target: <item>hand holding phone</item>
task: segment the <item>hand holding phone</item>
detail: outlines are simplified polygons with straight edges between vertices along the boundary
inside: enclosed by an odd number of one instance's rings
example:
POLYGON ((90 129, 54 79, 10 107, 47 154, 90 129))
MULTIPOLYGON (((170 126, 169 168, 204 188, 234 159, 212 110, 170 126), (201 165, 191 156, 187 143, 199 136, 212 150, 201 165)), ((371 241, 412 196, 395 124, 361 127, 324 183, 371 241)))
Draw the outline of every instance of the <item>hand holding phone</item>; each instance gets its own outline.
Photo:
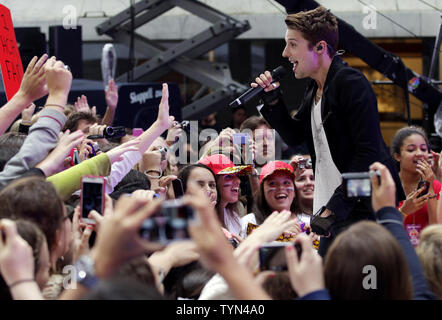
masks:
POLYGON ((93 176, 83 176, 82 181, 81 203, 82 217, 82 221, 88 224, 95 224, 94 220, 88 218, 90 211, 94 210, 102 215, 104 211, 105 197, 105 180, 103 177, 93 176))
POLYGON ((278 243, 273 243, 265 244, 260 247, 259 252, 260 270, 263 271, 269 270, 274 271, 288 271, 285 253, 285 248, 288 246, 294 246, 296 251, 297 251, 298 259, 300 259, 302 254, 302 246, 298 243, 293 244, 293 243, 280 242, 278 243))
POLYGON ((148 219, 143 222, 139 232, 142 238, 151 242, 156 242, 162 244, 166 244, 172 241, 179 240, 186 240, 191 238, 187 228, 190 220, 194 219, 194 211, 190 206, 184 205, 181 199, 177 200, 168 200, 163 202, 159 211, 158 211, 148 219))
POLYGON ((418 184, 417 189, 418 190, 423 187, 425 187, 423 191, 416 197, 419 198, 427 194, 429 190, 430 183, 427 181, 420 178, 420 180, 418 184))

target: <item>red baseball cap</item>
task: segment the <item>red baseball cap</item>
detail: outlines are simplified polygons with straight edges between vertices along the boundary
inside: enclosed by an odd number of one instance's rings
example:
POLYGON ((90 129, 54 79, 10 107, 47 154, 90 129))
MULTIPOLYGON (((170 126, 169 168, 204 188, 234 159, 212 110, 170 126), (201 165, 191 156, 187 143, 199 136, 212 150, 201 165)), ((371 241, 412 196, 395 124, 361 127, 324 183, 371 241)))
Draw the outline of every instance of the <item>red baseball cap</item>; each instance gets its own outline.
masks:
POLYGON ((294 178, 295 178, 295 173, 293 167, 289 164, 283 161, 271 161, 264 166, 262 167, 260 175, 260 184, 261 184, 263 180, 277 171, 284 171, 288 173, 294 178))
POLYGON ((245 165, 235 166, 233 162, 226 156, 222 154, 217 154, 215 155, 208 156, 200 160, 199 163, 203 164, 209 167, 213 171, 215 175, 230 174, 246 175, 252 172, 252 165, 245 165))

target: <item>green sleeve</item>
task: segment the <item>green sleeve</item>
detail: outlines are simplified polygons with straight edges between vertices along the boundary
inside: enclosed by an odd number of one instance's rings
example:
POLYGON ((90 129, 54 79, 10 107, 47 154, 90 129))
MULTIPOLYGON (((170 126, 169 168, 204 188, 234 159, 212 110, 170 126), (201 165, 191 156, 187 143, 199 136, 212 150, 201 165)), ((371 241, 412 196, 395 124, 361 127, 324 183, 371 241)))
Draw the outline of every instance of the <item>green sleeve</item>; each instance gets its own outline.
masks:
POLYGON ((69 198, 73 193, 81 188, 81 179, 84 175, 107 176, 110 174, 111 164, 109 159, 106 153, 103 153, 90 159, 86 160, 75 166, 47 178, 46 180, 52 183, 63 201, 69 198))

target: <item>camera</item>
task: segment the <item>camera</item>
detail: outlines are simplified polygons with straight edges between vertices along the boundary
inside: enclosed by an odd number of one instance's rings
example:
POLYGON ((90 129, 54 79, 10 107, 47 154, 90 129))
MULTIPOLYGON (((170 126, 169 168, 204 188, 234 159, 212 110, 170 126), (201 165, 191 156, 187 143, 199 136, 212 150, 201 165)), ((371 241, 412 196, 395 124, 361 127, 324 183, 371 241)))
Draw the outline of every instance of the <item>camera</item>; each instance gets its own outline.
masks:
POLYGON ((155 242, 163 244, 166 244, 172 241, 191 239, 187 229, 189 221, 194 218, 194 212, 192 208, 183 204, 181 200, 168 200, 163 203, 159 211, 149 218, 143 221, 139 233, 142 238, 151 242, 155 242))
POLYGON ((353 197, 371 197, 371 183, 370 179, 374 176, 377 176, 380 180, 380 171, 370 171, 368 172, 362 172, 346 173, 342 174, 343 182, 344 187, 346 196, 350 198, 353 197))
POLYGON ((119 126, 111 127, 113 126, 108 126, 103 130, 103 134, 104 138, 108 139, 109 138, 118 138, 122 137, 126 135, 125 127, 123 126, 119 126))
POLYGON ((309 158, 304 158, 300 160, 299 160, 298 164, 298 168, 301 169, 311 169, 312 167, 312 160, 309 158))
POLYGON ((285 248, 288 246, 294 246, 297 252, 298 258, 300 260, 302 253, 302 249, 300 243, 290 243, 282 242, 280 243, 271 243, 262 245, 259 250, 259 254, 260 270, 263 271, 269 270, 274 271, 284 271, 288 270, 287 265, 285 253, 285 248))

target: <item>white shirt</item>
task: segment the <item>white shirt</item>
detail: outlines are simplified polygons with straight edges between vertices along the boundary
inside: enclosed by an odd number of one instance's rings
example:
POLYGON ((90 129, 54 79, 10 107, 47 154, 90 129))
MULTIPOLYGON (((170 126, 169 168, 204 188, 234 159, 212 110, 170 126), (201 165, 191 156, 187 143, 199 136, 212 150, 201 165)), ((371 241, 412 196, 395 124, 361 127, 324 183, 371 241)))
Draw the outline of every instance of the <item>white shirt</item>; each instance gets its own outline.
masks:
POLYGON ((329 201, 335 190, 342 182, 341 174, 334 163, 332 158, 322 122, 321 109, 321 100, 315 105, 315 99, 313 99, 313 104, 311 116, 311 122, 314 147, 316 156, 315 171, 315 183, 313 207, 313 214, 314 214, 329 201))
POLYGON ((231 233, 239 236, 244 239, 248 235, 246 234, 248 223, 257 224, 256 221, 255 215, 251 213, 241 217, 235 212, 232 212, 226 208, 224 208, 224 223, 227 230, 231 233))

